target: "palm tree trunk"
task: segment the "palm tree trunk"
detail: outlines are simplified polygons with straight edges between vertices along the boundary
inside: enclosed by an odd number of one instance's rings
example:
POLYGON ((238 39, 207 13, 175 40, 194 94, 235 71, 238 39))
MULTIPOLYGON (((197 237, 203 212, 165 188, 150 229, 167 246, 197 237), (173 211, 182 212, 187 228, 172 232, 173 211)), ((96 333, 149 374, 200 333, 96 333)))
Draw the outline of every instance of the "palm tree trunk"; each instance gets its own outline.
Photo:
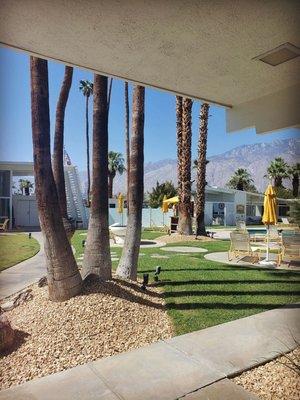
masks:
POLYGON ((134 280, 137 280, 137 272, 139 251, 141 238, 142 218, 142 211, 144 188, 144 104, 145 88, 137 85, 134 89, 133 97, 132 120, 131 150, 130 153, 130 165, 129 188, 128 194, 129 212, 125 240, 121 258, 116 273, 121 277, 134 280))
POLYGON ((111 265, 108 220, 108 138, 107 115, 107 77, 94 74, 94 96, 93 119, 93 167, 92 192, 89 224, 83 262, 83 269, 82 273, 84 278, 90 275, 98 277, 103 280, 111 279, 111 265))
POLYGON ((178 230, 180 234, 187 235, 191 235, 192 233, 191 199, 191 140, 192 136, 191 123, 192 100, 184 97, 182 105, 182 142, 180 162, 181 170, 181 187, 179 197, 179 213, 178 230))
POLYGON ((176 122, 177 144, 177 167, 178 189, 178 194, 179 198, 181 197, 182 187, 182 172, 181 174, 182 166, 182 97, 178 96, 176 96, 176 122))
POLYGON ((206 236, 205 221, 205 197, 206 175, 206 165, 207 163, 206 158, 207 148, 208 120, 209 104, 203 103, 200 110, 200 127, 199 131, 198 152, 197 172, 196 203, 196 237, 201 235, 206 236))
POLYGON ((74 256, 63 225, 61 214, 59 211, 59 202, 51 165, 50 142, 49 94, 48 87, 48 68, 47 61, 30 56, 31 92, 32 135, 33 139, 33 151, 36 195, 40 222, 44 240, 47 265, 47 276, 50 299, 56 301, 64 301, 80 293, 82 288, 82 280, 76 264, 74 256))
POLYGON ((109 113, 110 109, 111 97, 112 88, 113 78, 110 78, 110 80, 108 92, 107 108, 107 119, 109 122, 109 113))
POLYGON ((68 219, 64 172, 64 159, 63 155, 64 149, 64 126, 65 110, 71 86, 72 82, 73 71, 73 67, 65 66, 65 73, 56 109, 56 115, 55 130, 54 141, 53 164, 53 173, 58 195, 60 208, 63 220, 63 222, 69 241, 74 233, 74 228, 68 219))
POLYGON ((277 188, 282 187, 282 178, 279 176, 275 176, 274 182, 274 186, 277 188))
POLYGON ((299 174, 295 173, 297 174, 293 174, 292 179, 293 196, 296 198, 298 197, 299 191, 299 174))
POLYGON ((126 160, 127 180, 127 216, 129 212, 128 196, 129 188, 130 163, 130 138, 129 117, 129 105, 128 86, 128 82, 125 82, 125 133, 126 153, 126 160))
POLYGON ((91 187, 90 178, 90 155, 89 136, 89 116, 88 112, 89 100, 89 96, 86 96, 86 141, 87 161, 87 177, 88 181, 87 194, 87 202, 88 208, 90 205, 90 185, 91 187))
POLYGON ((110 172, 108 172, 108 194, 109 198, 113 198, 113 186, 114 174, 110 172))

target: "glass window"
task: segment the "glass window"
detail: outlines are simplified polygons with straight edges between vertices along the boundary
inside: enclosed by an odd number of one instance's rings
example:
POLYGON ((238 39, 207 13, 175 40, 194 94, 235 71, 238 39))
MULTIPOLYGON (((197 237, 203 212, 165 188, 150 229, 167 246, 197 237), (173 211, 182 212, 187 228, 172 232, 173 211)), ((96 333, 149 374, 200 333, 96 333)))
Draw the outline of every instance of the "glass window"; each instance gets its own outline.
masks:
POLYGON ((0 196, 6 197, 10 197, 10 171, 6 171, 6 170, 4 171, 0 171, 0 196))
POLYGON ((5 199, 1 198, 0 201, 0 216, 1 220, 8 218, 9 218, 10 214, 9 205, 10 200, 9 199, 5 199))

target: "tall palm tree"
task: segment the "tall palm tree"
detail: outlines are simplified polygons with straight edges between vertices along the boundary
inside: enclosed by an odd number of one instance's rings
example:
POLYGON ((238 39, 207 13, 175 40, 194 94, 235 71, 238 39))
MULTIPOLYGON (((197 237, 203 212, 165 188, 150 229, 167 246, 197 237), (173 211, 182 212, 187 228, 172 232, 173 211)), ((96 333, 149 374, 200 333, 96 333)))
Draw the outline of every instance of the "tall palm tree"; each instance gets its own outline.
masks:
POLYGON ((56 301, 64 301, 80 293, 82 286, 82 279, 77 267, 75 259, 63 225, 61 214, 59 211, 59 202, 51 165, 50 142, 49 94, 48 85, 48 66, 47 61, 34 57, 30 57, 31 95, 31 104, 33 151, 36 195, 40 222, 44 238, 44 245, 47 262, 47 279, 50 299, 56 301))
POLYGON ((121 258, 116 272, 120 277, 137 280, 137 272, 138 260, 141 236, 142 218, 142 211, 144 188, 144 107, 145 89, 141 86, 135 86, 133 94, 132 126, 130 160, 130 171, 128 196, 129 210, 125 240, 121 258))
POLYGON ((115 177, 117 172, 122 175, 125 170, 124 159, 121 153, 110 151, 108 154, 108 192, 109 198, 113 198, 113 181, 115 177))
POLYGON ((89 224, 85 249, 83 263, 83 277, 92 276, 96 276, 103 280, 111 279, 111 265, 108 220, 108 124, 107 117, 108 113, 107 102, 107 77, 94 74, 94 92, 93 115, 93 168, 92 191, 90 213, 89 224))
POLYGON ((182 185, 182 175, 181 171, 182 169, 182 97, 180 96, 176 96, 176 124, 177 146, 177 168, 178 190, 178 194, 179 198, 181 197, 182 185))
MULTIPOLYGON (((127 200, 128 198, 129 185, 130 167, 130 136, 129 115, 129 101, 128 86, 128 82, 124 82, 124 91, 125 111, 125 138, 126 156, 126 160, 127 180, 127 200)), ((127 201, 127 215, 129 211, 129 206, 127 201)))
POLYGON ((288 178, 289 178, 288 164, 280 157, 276 157, 270 164, 268 168, 267 169, 267 175, 265 176, 268 176, 274 179, 274 186, 277 188, 284 186, 282 184, 283 179, 288 178))
POLYGON ((247 169, 242 168, 238 168, 234 173, 234 174, 229 181, 227 185, 231 188, 238 190, 243 191, 247 190, 252 184, 253 180, 250 174, 247 170, 247 169))
POLYGON ((73 68, 65 65, 65 71, 60 93, 56 109, 56 114, 55 129, 54 140, 53 163, 53 173, 58 195, 59 203, 64 225, 68 238, 70 239, 74 233, 74 229, 68 218, 64 173, 64 128, 65 110, 72 82, 73 72, 73 68))
POLYGON ((91 182, 90 177, 90 158, 89 137, 89 112, 88 114, 89 106, 89 99, 90 97, 93 93, 93 83, 88 80, 80 80, 80 84, 79 88, 82 92, 85 97, 86 101, 85 106, 86 130, 86 143, 87 165, 87 177, 88 181, 87 194, 87 204, 89 207, 90 203, 90 186, 91 182))
POLYGON ((290 174, 290 178, 292 181, 293 195, 295 198, 299 196, 299 187, 300 169, 300 163, 297 163, 289 167, 288 173, 290 174))
POLYGON ((197 169, 196 200, 196 236, 201 235, 206 236, 205 221, 205 197, 206 175, 206 169, 207 161, 206 157, 207 149, 208 122, 209 104, 203 103, 200 109, 200 126, 199 131, 198 150, 197 169))
POLYGON ((179 212, 178 231, 184 235, 192 235, 192 218, 191 211, 192 213, 191 200, 191 147, 192 131, 191 127, 192 121, 192 100, 187 98, 183 98, 182 103, 182 115, 181 138, 181 143, 179 151, 179 160, 180 178, 181 184, 179 190, 179 206, 178 208, 179 212))

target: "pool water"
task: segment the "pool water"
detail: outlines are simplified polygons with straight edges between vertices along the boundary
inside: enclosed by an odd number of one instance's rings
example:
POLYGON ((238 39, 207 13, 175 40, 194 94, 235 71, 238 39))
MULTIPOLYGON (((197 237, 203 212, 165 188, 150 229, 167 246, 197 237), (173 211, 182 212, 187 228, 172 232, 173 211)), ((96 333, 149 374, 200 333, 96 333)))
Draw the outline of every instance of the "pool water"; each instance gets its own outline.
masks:
POLYGON ((250 235, 257 234, 266 234, 267 232, 268 231, 264 228, 260 229, 251 228, 246 230, 248 231, 250 235))

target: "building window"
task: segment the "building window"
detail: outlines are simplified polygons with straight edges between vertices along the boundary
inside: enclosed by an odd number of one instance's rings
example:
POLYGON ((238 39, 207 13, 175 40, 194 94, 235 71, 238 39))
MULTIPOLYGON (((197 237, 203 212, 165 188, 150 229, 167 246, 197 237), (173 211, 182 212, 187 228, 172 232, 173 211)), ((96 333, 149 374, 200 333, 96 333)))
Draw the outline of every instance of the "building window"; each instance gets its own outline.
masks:
POLYGON ((116 208, 116 204, 109 204, 109 208, 116 208))
POLYGON ((5 219, 9 218, 10 214, 10 209, 9 205, 10 203, 10 199, 6 199, 2 198, 0 200, 0 218, 2 222, 5 219))
POLYGON ((0 171, 0 197, 10 197, 10 171, 4 170, 6 171, 0 171))

